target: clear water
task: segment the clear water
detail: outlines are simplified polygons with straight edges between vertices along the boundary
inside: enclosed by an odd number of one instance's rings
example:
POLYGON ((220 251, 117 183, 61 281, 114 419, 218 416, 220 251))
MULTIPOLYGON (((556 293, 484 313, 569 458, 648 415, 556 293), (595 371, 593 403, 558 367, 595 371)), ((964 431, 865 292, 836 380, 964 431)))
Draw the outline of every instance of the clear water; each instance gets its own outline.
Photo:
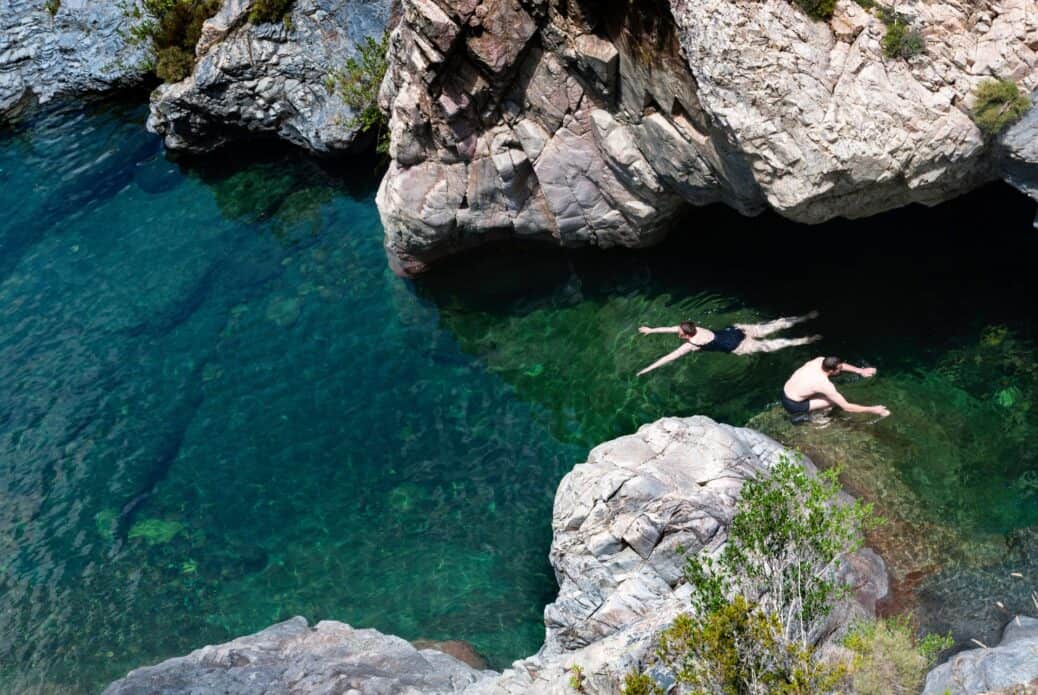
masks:
POLYGON ((1002 189, 990 189, 947 206, 804 230, 770 217, 747 221, 719 209, 697 210, 667 246, 646 252, 572 253, 516 247, 470 255, 414 283, 387 270, 373 197, 377 177, 368 164, 321 164, 285 150, 174 163, 144 129, 141 106, 111 104, 55 110, 0 135, 0 525, 0 691, 93 692, 133 667, 256 630, 291 615, 337 619, 414 638, 468 639, 498 667, 536 650, 543 636, 540 611, 556 589, 547 556, 551 504, 557 482, 596 443, 664 415, 702 413, 740 425, 772 405, 787 371, 822 349, 879 365, 881 379, 845 387, 851 398, 885 399, 896 415, 868 432, 900 444, 893 472, 908 504, 955 527, 965 537, 1003 535, 1038 523, 1033 405, 1038 392, 1032 259, 1038 256, 1029 203, 1002 189), (749 358, 700 354, 639 380, 633 373, 673 346, 666 336, 639 337, 635 327, 694 316, 709 325, 801 312, 813 306, 824 316, 803 330, 827 335, 820 346, 749 358))

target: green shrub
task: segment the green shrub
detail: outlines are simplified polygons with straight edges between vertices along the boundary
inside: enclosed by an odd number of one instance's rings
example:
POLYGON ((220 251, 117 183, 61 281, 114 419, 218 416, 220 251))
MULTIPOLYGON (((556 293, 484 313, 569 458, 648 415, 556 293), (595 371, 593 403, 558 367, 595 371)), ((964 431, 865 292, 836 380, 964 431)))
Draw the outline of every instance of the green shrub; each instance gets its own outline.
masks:
POLYGON ((923 53, 925 49, 925 41, 920 30, 911 26, 907 18, 895 14, 892 20, 886 23, 887 29, 882 41, 883 53, 889 58, 902 58, 907 59, 923 53))
POLYGON ((56 15, 60 8, 61 4, 61 0, 45 0, 44 7, 52 17, 56 15))
POLYGON ((973 120, 985 135, 991 137, 996 136, 1024 115, 1031 105, 1030 100, 1027 95, 1021 93, 1014 81, 992 78, 980 83, 974 91, 974 104, 972 112, 973 120))
POLYGON ((569 669, 570 673, 569 684, 570 688, 579 692, 583 692, 585 675, 584 677, 583 669, 580 665, 574 664, 569 669))
POLYGON ((295 0, 254 0, 249 12, 249 21, 254 24, 267 23, 274 23, 285 19, 295 0))
POLYGON ((376 129, 377 149, 380 153, 388 153, 389 141, 388 119, 378 106, 378 93, 388 65, 386 55, 388 48, 389 35, 387 31, 378 42, 370 36, 358 47, 358 55, 350 58, 343 69, 330 74, 326 81, 326 86, 330 92, 337 91, 345 102, 355 113, 348 125, 365 133, 376 129))
POLYGON ((179 81, 191 73, 194 64, 195 48, 200 37, 203 23, 217 12, 222 4, 221 0, 144 0, 141 7, 132 5, 129 11, 132 18, 139 20, 131 31, 131 38, 136 41, 150 43, 154 54, 156 75, 165 82, 179 81))
POLYGON ((622 695, 665 695, 665 691, 649 675, 635 672, 629 672, 625 677, 622 695))
POLYGON ((847 587, 835 578, 835 569, 840 557, 861 548, 864 529, 874 524, 871 505, 857 501, 847 504, 835 503, 841 489, 837 479, 839 470, 833 469, 811 477, 798 462, 783 459, 774 466, 770 475, 746 481, 729 530, 728 542, 716 562, 705 556, 691 556, 686 563, 686 577, 694 589, 694 606, 702 610, 715 610, 724 603, 726 595, 740 594, 758 605, 765 613, 783 616, 782 630, 787 639, 806 643, 813 627, 827 616, 835 602, 847 595, 847 587))
POLYGON ((194 65, 194 55, 178 46, 171 46, 166 48, 160 49, 156 52, 155 73, 158 78, 167 83, 177 82, 190 75, 194 65))
POLYGON ((920 692, 928 670, 933 666, 939 653, 953 645, 951 635, 943 636, 930 634, 921 640, 916 638, 916 631, 908 618, 901 617, 862 623, 853 627, 844 640, 844 645, 854 653, 847 681, 850 691, 859 695, 894 695, 920 692))
MULTIPOLYGON (((692 590, 692 613, 680 616, 660 636, 657 657, 675 673, 677 682, 690 687, 693 692, 729 695, 772 693, 779 695, 811 695, 833 692, 847 676, 845 664, 817 661, 811 637, 838 601, 847 595, 849 588, 835 577, 841 555, 860 549, 865 529, 873 523, 871 506, 856 501, 846 505, 836 502, 840 491, 836 469, 812 477, 796 462, 784 459, 774 466, 770 475, 745 482, 728 533, 727 544, 716 560, 700 554, 688 558, 684 572, 692 590)), ((633 688, 624 695, 638 694, 633 688)))
POLYGON ((835 4, 835 0, 795 0, 796 4, 809 16, 815 19, 824 20, 830 19, 833 15, 835 4))

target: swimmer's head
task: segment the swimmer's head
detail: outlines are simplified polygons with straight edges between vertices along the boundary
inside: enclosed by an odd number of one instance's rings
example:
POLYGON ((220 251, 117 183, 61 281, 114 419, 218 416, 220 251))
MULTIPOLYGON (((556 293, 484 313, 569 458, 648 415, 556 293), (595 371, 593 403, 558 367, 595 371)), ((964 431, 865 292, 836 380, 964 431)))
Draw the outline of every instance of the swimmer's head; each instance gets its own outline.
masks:
POLYGON ((840 358, 835 356, 828 356, 823 359, 822 368, 826 373, 832 374, 838 372, 842 362, 840 358))
POLYGON ((697 332, 696 324, 690 320, 680 322, 679 327, 682 337, 689 338, 693 337, 697 332))

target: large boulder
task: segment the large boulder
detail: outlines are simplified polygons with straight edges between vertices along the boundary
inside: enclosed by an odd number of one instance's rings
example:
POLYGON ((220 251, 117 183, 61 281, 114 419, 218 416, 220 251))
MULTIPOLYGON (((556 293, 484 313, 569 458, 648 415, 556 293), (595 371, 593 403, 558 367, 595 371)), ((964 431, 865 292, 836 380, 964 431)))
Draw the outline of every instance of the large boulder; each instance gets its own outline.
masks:
POLYGON ((286 695, 308 695, 314 693, 361 693, 373 695, 453 693, 487 675, 442 652, 430 649, 417 649, 405 640, 369 629, 356 629, 339 622, 323 621, 310 628, 303 617, 296 617, 259 632, 224 644, 203 647, 186 656, 167 660, 157 665, 137 669, 107 687, 102 695, 169 695, 185 693, 278 693, 286 695))
POLYGON ((924 31, 927 53, 907 60, 883 56, 884 22, 850 0, 838 0, 832 21, 813 21, 788 0, 650 0, 601 6, 588 0, 405 0, 402 21, 394 32, 382 101, 391 114, 392 161, 378 196, 390 258, 402 272, 419 272, 438 257, 484 241, 503 238, 542 238, 561 245, 642 246, 660 240, 680 207, 722 201, 749 215, 770 207, 788 218, 812 224, 839 216, 859 217, 915 202, 934 204, 999 176, 995 153, 969 117, 973 88, 991 74, 1016 80, 1027 91, 1038 85, 1038 25, 1034 0, 1011 0, 978 8, 950 0, 897 2, 895 7, 924 31))
POLYGON ((1006 625, 1000 642, 996 647, 972 649, 959 653, 930 672, 927 677, 923 695, 973 695, 995 691, 1020 694, 1038 692, 1038 619, 1024 616, 1018 616, 1006 625))
POLYGON ((140 83, 147 74, 148 53, 144 46, 130 41, 128 35, 132 22, 129 15, 135 3, 118 0, 52 0, 53 15, 43 0, 0 0, 0 120, 16 115, 28 106, 45 103, 58 96, 91 93, 140 83))
POLYGON ((248 21, 252 0, 226 0, 218 13, 205 22, 196 50, 197 60, 192 74, 178 83, 162 85, 152 95, 148 128, 164 137, 167 148, 203 152, 243 137, 279 138, 319 153, 348 151, 356 145, 359 137, 355 111, 346 104, 333 85, 333 76, 344 67, 368 36, 380 41, 389 21, 391 0, 295 0, 284 21, 254 25, 248 21))

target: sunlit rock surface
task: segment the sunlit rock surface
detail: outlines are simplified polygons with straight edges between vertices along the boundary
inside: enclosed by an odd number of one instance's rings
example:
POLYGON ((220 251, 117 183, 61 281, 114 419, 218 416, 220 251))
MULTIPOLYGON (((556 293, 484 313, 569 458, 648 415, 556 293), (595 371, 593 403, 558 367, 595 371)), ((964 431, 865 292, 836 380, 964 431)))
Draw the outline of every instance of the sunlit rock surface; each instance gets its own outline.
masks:
POLYGON ((1038 85, 1038 8, 1033 0, 1011 0, 979 9, 950 2, 906 2, 896 6, 925 32, 926 53, 908 60, 885 58, 881 43, 886 26, 850 0, 841 0, 831 21, 814 21, 786 0, 651 0, 600 7, 580 0, 459 2, 407 0, 390 48, 390 67, 381 96, 391 115, 392 161, 378 197, 391 259, 402 272, 418 272, 440 256, 496 238, 541 238, 565 246, 641 246, 659 241, 679 207, 721 201, 749 215, 769 207, 794 220, 813 223, 839 216, 860 217, 914 202, 934 204, 999 176, 993 150, 969 117, 973 88, 990 75, 1014 79, 1027 91, 1038 85))
POLYGON ((991 692, 1024 694, 1038 692, 1038 619, 1019 615, 1007 625, 997 646, 990 648, 978 648, 959 653, 930 672, 927 677, 923 695, 972 695, 991 692))
POLYGON ((146 76, 147 56, 144 46, 129 41, 128 33, 133 23, 128 14, 135 3, 113 0, 55 0, 56 12, 51 15, 46 3, 39 0, 0 0, 0 120, 35 104, 45 103, 58 96, 83 94, 136 84, 146 76))
POLYGON ((357 53, 358 47, 368 36, 380 41, 389 20, 391 0, 296 0, 284 21, 254 25, 248 22, 250 0, 226 0, 220 11, 205 23, 196 51, 198 58, 192 74, 178 83, 163 85, 153 93, 148 128, 163 135, 167 148, 205 152, 235 139, 250 137, 279 138, 322 154, 353 149, 359 135, 354 112, 329 82, 357 53))

